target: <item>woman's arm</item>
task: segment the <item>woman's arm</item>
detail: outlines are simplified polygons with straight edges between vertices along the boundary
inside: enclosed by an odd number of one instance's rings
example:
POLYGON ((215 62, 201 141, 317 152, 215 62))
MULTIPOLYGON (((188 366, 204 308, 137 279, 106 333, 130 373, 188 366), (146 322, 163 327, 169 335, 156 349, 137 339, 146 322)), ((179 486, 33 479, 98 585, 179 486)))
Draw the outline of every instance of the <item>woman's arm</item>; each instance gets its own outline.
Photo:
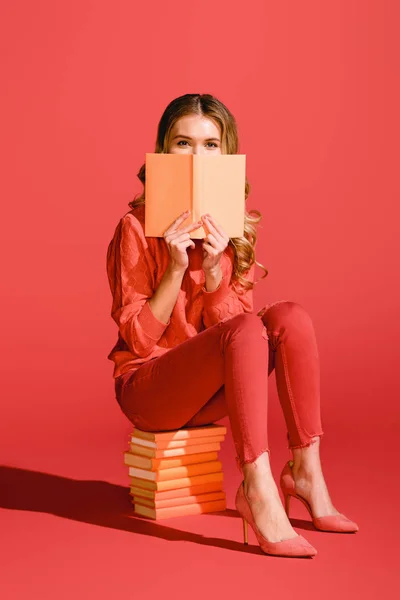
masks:
POLYGON ((170 323, 169 319, 176 301, 184 273, 167 269, 157 289, 155 289, 155 281, 156 263, 149 249, 142 225, 138 219, 132 215, 126 215, 120 220, 107 252, 107 272, 113 299, 111 315, 117 324, 121 335, 134 355, 142 357, 148 356, 163 334, 170 323))
MULTIPOLYGON (((253 289, 246 290, 238 284, 238 288, 244 293, 238 293, 231 283, 232 269, 232 262, 229 256, 224 255, 224 257, 221 261, 222 278, 218 287, 212 291, 209 291, 203 286, 203 300, 204 304, 203 313, 203 321, 205 328, 244 312, 253 312, 253 289)), ((255 263, 253 263, 246 275, 246 279, 254 282, 255 263)))
POLYGON ((155 292, 149 301, 150 306, 154 315, 161 321, 167 321, 169 324, 169 319, 177 300, 178 294, 181 287, 184 271, 180 270, 174 270, 172 267, 168 266, 155 292))

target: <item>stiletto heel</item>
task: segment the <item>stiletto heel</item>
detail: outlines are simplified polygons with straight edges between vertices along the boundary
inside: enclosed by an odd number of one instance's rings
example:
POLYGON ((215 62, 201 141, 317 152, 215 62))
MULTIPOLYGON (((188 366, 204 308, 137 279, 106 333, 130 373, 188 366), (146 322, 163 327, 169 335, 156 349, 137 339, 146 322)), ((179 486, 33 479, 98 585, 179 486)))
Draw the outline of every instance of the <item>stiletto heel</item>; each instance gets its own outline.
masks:
POLYGON ((243 528, 244 544, 247 545, 248 545, 248 524, 246 520, 244 519, 242 519, 243 523, 243 528))
POLYGON ((359 528, 357 524, 349 519, 341 513, 332 515, 328 515, 320 517, 314 517, 312 513, 311 507, 307 500, 295 492, 295 484, 292 472, 293 460, 288 460, 281 473, 280 480, 280 484, 285 500, 285 509, 288 516, 289 516, 289 506, 290 498, 293 497, 301 501, 307 509, 310 515, 315 528, 322 531, 329 532, 352 533, 358 532, 359 528))
POLYGON ((311 557, 317 554, 316 549, 302 536, 297 534, 295 537, 277 542, 270 542, 261 533, 256 524, 247 498, 244 491, 244 481, 242 481, 238 489, 235 500, 235 506, 243 521, 243 526, 244 544, 248 545, 248 523, 252 528, 263 552, 270 555, 294 557, 311 557))
POLYGON ((285 511, 288 517, 289 517, 290 499, 290 494, 286 494, 288 495, 285 495, 285 511))

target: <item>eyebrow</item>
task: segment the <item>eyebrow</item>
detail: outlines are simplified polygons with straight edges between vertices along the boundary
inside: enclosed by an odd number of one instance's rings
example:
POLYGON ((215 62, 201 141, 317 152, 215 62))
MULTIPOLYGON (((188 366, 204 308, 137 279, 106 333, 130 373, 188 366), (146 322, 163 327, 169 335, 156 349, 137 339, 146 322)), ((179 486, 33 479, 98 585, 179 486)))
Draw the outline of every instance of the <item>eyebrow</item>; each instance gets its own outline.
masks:
MULTIPOLYGON (((176 135, 172 140, 176 139, 177 138, 183 138, 191 140, 192 138, 190 136, 180 135, 176 135)), ((204 141, 218 141, 219 143, 220 139, 218 138, 217 138, 213 137, 215 138, 208 138, 204 141)))

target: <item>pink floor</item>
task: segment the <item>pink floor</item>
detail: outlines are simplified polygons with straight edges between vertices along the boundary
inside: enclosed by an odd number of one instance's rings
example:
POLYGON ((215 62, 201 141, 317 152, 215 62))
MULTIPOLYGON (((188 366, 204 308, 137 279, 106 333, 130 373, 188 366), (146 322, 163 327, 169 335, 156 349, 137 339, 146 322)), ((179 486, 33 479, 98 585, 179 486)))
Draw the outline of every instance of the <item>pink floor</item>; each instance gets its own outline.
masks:
MULTIPOLYGON (((327 430, 321 451, 325 475, 335 506, 359 523, 360 531, 355 534, 330 534, 314 530, 305 509, 299 502, 293 501, 293 526, 318 549, 318 555, 312 559, 294 559, 270 557, 261 552, 252 531, 247 549, 242 542, 242 523, 234 507, 234 494, 240 482, 240 475, 233 461, 233 445, 229 430, 221 452, 226 478, 227 510, 220 513, 164 520, 158 523, 133 516, 128 494, 127 475, 121 459, 126 440, 103 437, 101 445, 98 439, 59 439, 49 452, 46 442, 7 448, 7 464, 1 467, 1 597, 5 600, 28 598, 67 600, 143 597, 184 598, 211 598, 348 599, 375 599, 395 597, 398 584, 398 532, 396 496, 398 466, 394 459, 397 444, 388 427, 367 446, 370 431, 354 432, 336 428, 327 430)), ((276 479, 284 461, 290 457, 282 435, 271 432, 272 464, 276 479)))

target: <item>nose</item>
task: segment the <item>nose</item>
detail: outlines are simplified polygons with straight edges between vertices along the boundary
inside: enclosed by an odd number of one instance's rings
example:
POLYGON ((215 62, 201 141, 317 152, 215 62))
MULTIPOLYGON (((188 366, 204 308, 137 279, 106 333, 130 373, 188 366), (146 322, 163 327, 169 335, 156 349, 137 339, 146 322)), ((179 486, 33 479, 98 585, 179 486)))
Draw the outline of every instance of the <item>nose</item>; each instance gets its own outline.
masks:
POLYGON ((196 154, 203 154, 205 153, 205 149, 204 146, 200 145, 199 146, 195 145, 193 147, 193 153, 196 154))

